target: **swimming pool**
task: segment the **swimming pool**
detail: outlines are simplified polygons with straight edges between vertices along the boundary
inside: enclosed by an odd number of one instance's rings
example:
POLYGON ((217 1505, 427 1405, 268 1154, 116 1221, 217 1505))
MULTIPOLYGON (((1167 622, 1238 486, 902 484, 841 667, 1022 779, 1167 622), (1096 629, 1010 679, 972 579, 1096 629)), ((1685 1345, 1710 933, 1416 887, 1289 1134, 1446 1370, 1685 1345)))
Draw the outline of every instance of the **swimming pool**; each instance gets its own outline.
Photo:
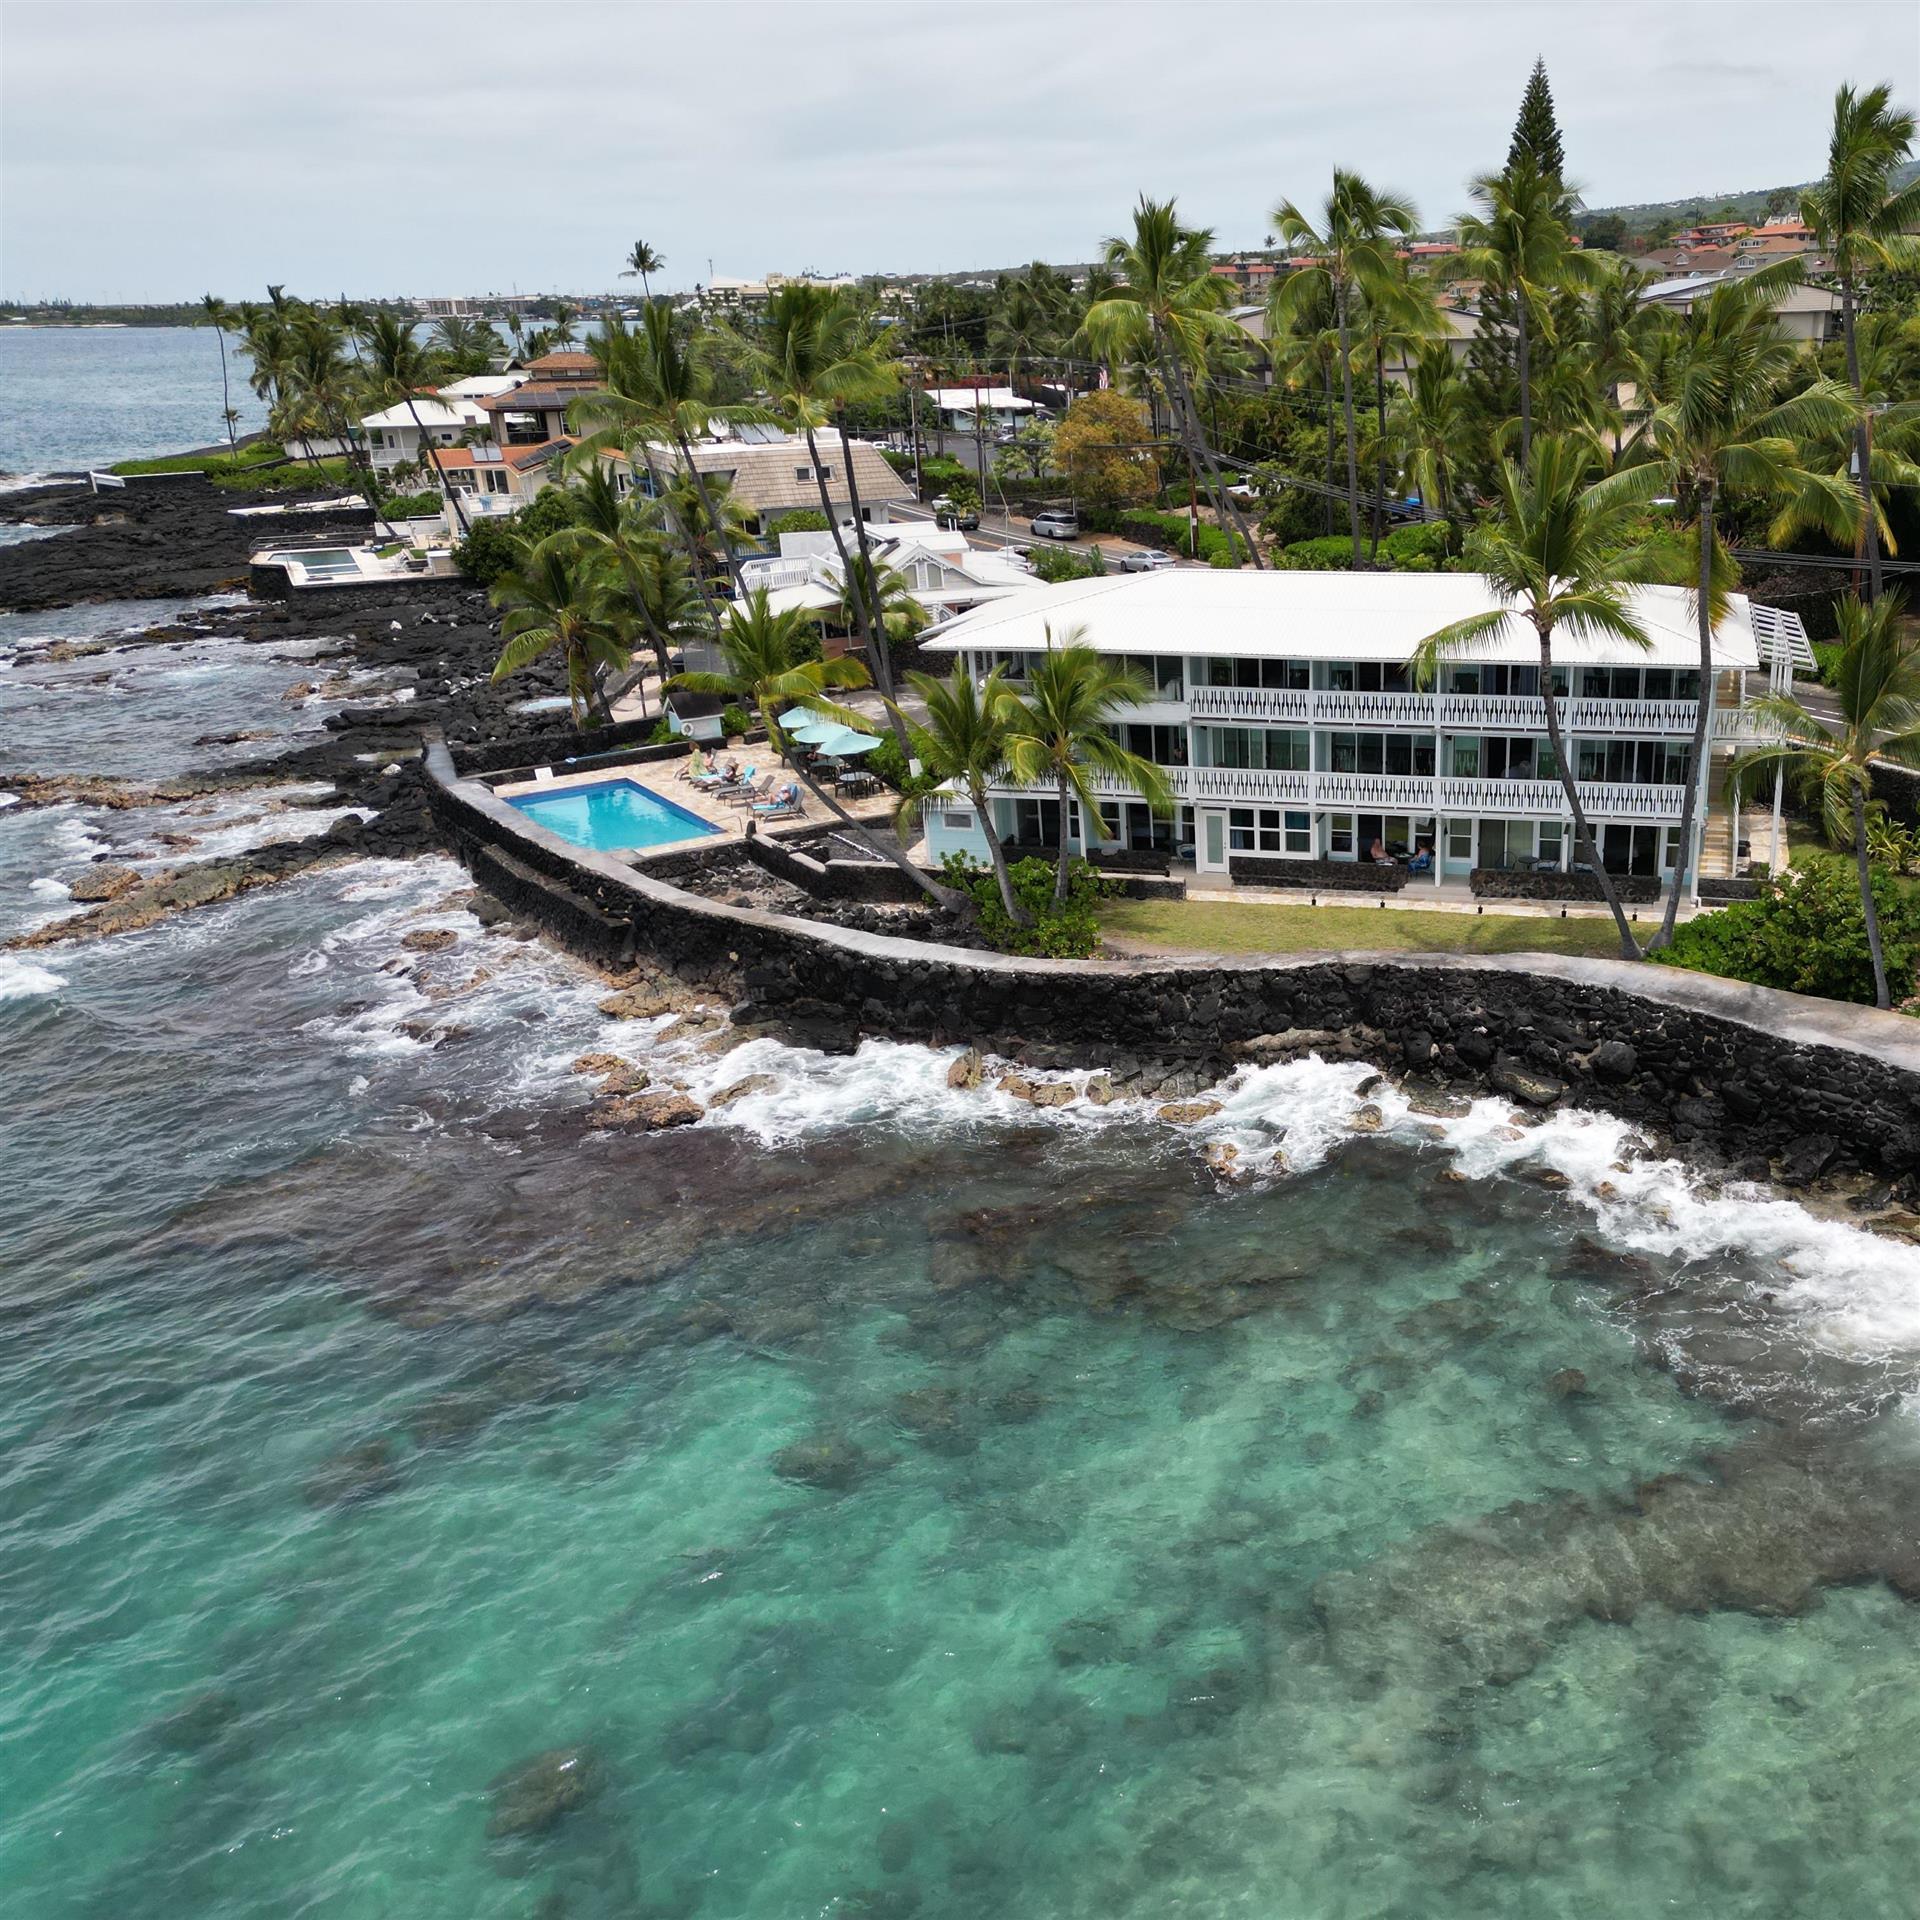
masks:
POLYGON ((314 580, 353 578, 363 570, 353 549, 297 550, 276 551, 266 556, 268 563, 281 564, 291 563, 302 569, 306 578, 314 580))
POLYGON ((600 851, 627 850, 718 833, 720 829, 630 779, 615 779, 543 793, 531 793, 513 797, 508 802, 540 826, 577 845, 600 851))

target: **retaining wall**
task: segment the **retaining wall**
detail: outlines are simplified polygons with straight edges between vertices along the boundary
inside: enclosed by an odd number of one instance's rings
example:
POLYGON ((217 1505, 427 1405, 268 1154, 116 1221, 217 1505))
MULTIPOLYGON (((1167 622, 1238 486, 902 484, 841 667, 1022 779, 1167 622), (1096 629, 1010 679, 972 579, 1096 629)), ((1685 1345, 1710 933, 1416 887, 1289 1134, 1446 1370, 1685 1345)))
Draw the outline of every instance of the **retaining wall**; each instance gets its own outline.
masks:
POLYGON ((568 846, 472 782, 458 781, 444 746, 428 743, 433 812, 451 847, 481 883, 565 944, 603 962, 641 955, 737 993, 761 1011, 794 1020, 939 1043, 965 1040, 1047 1059, 1126 1068, 1128 1060, 1185 1058, 1211 1063, 1347 1046, 1382 1066, 1500 1090, 1529 1104, 1604 1107, 1745 1174, 1806 1181, 1829 1169, 1867 1169, 1911 1190, 1920 1167, 1920 1029, 1898 1017, 1670 969, 1561 955, 1444 956, 1337 953, 1165 963, 1029 960, 856 931, 709 900, 672 886, 672 875, 716 857, 746 858, 741 842, 630 862, 568 846))
MULTIPOLYGON (((1468 882, 1474 895, 1481 898, 1598 902, 1605 899, 1597 877, 1587 872, 1534 872, 1510 869, 1472 869, 1468 882)), ((1616 896, 1625 904, 1648 904, 1661 898, 1661 882, 1650 876, 1621 874, 1612 876, 1616 896)))

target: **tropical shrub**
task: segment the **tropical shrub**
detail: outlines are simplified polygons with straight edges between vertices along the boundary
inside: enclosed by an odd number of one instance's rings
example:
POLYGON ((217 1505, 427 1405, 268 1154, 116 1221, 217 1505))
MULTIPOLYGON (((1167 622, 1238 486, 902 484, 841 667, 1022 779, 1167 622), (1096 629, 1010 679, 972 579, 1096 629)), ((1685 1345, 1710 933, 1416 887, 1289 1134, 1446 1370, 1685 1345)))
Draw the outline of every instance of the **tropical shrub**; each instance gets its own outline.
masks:
MULTIPOLYGON (((1118 515, 1118 530, 1143 544, 1186 555, 1192 544, 1189 515, 1142 509, 1132 509, 1118 515)), ((1236 554, 1244 558, 1244 544, 1234 535, 1203 521, 1198 524, 1197 541, 1198 556, 1212 566, 1231 567, 1237 564, 1236 554)))
POLYGON ((396 519, 439 517, 442 506, 442 496, 436 491, 391 496, 381 503, 380 512, 384 517, 396 519))
POLYGON ((969 894, 977 905, 981 932, 997 950, 1024 955, 1063 958, 1089 958, 1098 947, 1099 931, 1096 908, 1105 888, 1102 877, 1085 860, 1076 858, 1070 863, 1068 896, 1065 902, 1055 901, 1056 870, 1053 861, 1033 855, 1011 862, 1008 872, 1015 898, 1032 916, 1032 925, 1021 926, 1007 916, 993 872, 964 854, 950 853, 943 859, 943 879, 969 894))
POLYGON ((939 783, 929 775, 910 772, 908 760, 892 736, 883 736, 879 746, 869 751, 864 758, 865 769, 904 797, 918 797, 932 790, 939 783))
MULTIPOLYGON (((1671 945, 1654 955, 1658 962, 1781 989, 1872 1006, 1875 989, 1856 872, 1850 862, 1815 852, 1771 885, 1763 897, 1699 915, 1677 928, 1671 945)), ((1871 875, 1887 973, 1896 1002, 1911 996, 1920 959, 1920 895, 1881 869, 1871 875)))
POLYGON ((454 548, 455 559, 463 574, 481 586, 490 588, 500 577, 514 569, 522 557, 521 542, 511 523, 503 519, 482 519, 474 522, 466 535, 454 548))
POLYGON ((1084 557, 1069 548, 1036 545, 1027 556, 1037 579, 1050 584, 1103 575, 1107 571, 1104 555, 1099 547, 1092 547, 1084 557))
POLYGON ((769 522, 766 528, 766 535, 776 542, 781 534, 790 533, 831 531, 827 516, 817 508, 794 509, 777 516, 769 522))
POLYGON ((668 718, 663 715, 647 737, 647 743, 651 745, 668 745, 681 738, 668 718))
POLYGON ((721 714, 721 725, 726 736, 730 739, 741 737, 752 731, 756 723, 752 716, 738 704, 728 704, 721 714))
POLYGON ((573 498, 565 488, 551 484, 542 488, 530 504, 513 517, 512 524, 522 541, 530 546, 576 523, 577 515, 573 498))
MULTIPOLYGON (((1388 569, 1415 572, 1439 571, 1451 564, 1446 553, 1446 526, 1435 522, 1404 526, 1384 535, 1379 546, 1379 563, 1388 569)), ((1280 570, 1332 571, 1350 569, 1352 558, 1351 538, 1345 534, 1292 542, 1274 554, 1273 565, 1280 570)))

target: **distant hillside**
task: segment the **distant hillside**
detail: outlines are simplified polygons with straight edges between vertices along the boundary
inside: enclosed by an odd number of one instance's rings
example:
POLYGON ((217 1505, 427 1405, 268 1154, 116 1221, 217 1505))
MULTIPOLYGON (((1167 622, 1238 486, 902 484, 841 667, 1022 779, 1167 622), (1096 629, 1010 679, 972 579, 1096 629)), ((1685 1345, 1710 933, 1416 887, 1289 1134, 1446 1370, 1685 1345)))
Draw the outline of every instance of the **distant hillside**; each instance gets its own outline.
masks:
MULTIPOLYGON (((1743 190, 1738 192, 1698 194, 1663 202, 1601 205, 1590 205, 1583 210, 1586 218, 1616 215, 1632 230, 1641 230, 1668 216, 1684 225, 1703 220, 1726 219, 1759 222, 1774 196, 1790 196, 1795 210, 1806 187, 1814 182, 1792 186, 1743 190)), ((1920 175, 1920 163, 1909 163, 1896 172, 1896 185, 1904 185, 1920 175)))

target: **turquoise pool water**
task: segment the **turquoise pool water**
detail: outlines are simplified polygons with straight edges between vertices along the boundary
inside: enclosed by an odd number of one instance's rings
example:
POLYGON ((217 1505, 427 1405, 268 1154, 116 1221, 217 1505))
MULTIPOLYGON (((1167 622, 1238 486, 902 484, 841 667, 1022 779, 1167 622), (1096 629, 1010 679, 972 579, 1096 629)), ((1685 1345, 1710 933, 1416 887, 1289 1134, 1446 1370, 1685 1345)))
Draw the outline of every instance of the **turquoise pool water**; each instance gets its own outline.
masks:
POLYGON ((529 794, 512 798, 509 802, 537 824, 575 844, 601 851, 628 850, 717 833, 721 830, 630 779, 616 779, 543 795, 529 794))

